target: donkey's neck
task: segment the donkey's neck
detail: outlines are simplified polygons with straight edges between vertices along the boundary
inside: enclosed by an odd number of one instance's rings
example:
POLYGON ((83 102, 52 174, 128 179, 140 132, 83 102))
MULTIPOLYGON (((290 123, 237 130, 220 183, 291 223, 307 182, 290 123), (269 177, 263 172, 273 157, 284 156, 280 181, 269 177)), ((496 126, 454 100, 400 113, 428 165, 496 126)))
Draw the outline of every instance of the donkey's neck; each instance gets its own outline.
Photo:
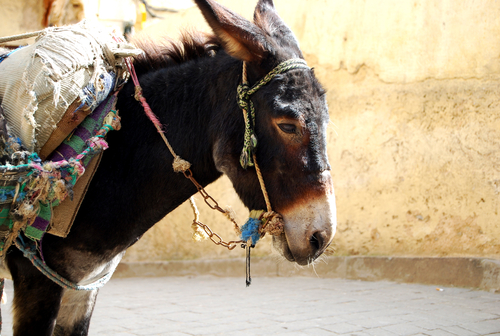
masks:
MULTIPOLYGON (((194 185, 180 173, 175 173, 172 168, 173 157, 138 102, 133 97, 133 85, 130 81, 120 92, 117 108, 122 118, 122 130, 109 133, 108 140, 110 147, 104 154, 79 215, 79 219, 87 223, 101 222, 100 227, 95 226, 96 230, 122 231, 121 237, 117 238, 116 245, 127 244, 133 242, 158 221, 185 201, 197 191, 194 185)), ((215 167, 213 156, 214 135, 225 131, 224 126, 228 124, 228 118, 238 118, 240 114, 228 113, 237 109, 235 95, 238 82, 238 63, 223 54, 212 58, 203 58, 157 71, 139 74, 139 78, 145 97, 165 128, 165 134, 176 153, 192 164, 192 172, 197 181, 205 187, 222 175, 215 167)))

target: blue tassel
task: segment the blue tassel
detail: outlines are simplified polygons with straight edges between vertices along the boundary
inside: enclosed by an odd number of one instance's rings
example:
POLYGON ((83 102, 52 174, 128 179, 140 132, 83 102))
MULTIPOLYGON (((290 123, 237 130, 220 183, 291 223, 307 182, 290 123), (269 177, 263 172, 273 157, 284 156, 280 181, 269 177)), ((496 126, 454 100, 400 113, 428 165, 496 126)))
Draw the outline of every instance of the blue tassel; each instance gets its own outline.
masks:
POLYGON ((248 220, 243 226, 241 230, 241 239, 245 241, 248 241, 251 237, 251 245, 255 245, 258 241, 260 238, 259 228, 261 223, 262 222, 258 219, 254 218, 249 218, 248 220))

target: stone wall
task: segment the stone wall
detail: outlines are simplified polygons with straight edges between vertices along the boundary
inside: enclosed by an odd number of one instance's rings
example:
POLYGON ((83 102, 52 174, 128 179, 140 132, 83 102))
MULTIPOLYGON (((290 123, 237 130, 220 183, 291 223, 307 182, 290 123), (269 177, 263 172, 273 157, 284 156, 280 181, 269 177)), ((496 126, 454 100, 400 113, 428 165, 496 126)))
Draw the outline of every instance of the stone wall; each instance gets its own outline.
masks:
MULTIPOLYGON (((136 22, 136 17, 139 13, 137 6, 139 0, 107 0, 103 1, 97 0, 21 0, 17 1, 5 0, 0 0, 0 37, 10 36, 30 32, 41 30, 47 27, 55 27, 77 23, 84 19, 94 22, 111 29, 115 29, 118 33, 122 34, 126 25, 133 26, 136 22)), ((33 42, 35 38, 12 41, 4 44, 11 47, 28 44, 33 42)))
POLYGON ((338 254, 452 256, 485 256, 498 257, 500 253, 499 203, 500 153, 500 107, 499 103, 500 45, 498 40, 500 24, 496 18, 500 11, 500 4, 495 2, 465 2, 401 1, 331 1, 329 11, 322 10, 318 0, 318 6, 311 6, 304 20, 298 19, 292 25, 304 22, 304 33, 298 33, 310 61, 318 67, 319 76, 329 90, 330 113, 334 126, 329 150, 338 202, 338 231, 335 241, 338 254))
MULTIPOLYGON (((333 243, 337 255, 465 256, 498 258, 500 254, 499 202, 500 182, 500 20, 500 3, 493 1, 467 1, 352 0, 275 0, 276 8, 298 37, 306 58, 326 88, 332 123, 329 129, 329 154, 337 197, 338 230, 333 243)), ((208 242, 194 243, 190 238, 192 216, 189 204, 184 204, 150 230, 126 255, 125 261, 242 257, 242 251, 229 252, 208 242)), ((40 29, 45 11, 43 6, 54 2, 28 0, 17 2, 0 0, 3 15, 8 15, 9 20, 0 20, 0 35, 40 29)), ((208 29, 197 8, 193 7, 175 14, 161 13, 165 20, 150 20, 144 33, 156 38, 166 35, 176 38, 181 27, 198 27, 208 29)), ((229 204, 235 209, 240 224, 246 219, 247 211, 240 203, 228 180, 224 178, 206 189, 223 205, 229 204)), ((224 218, 209 211, 198 197, 202 220, 227 239, 236 238, 230 225, 224 218)), ((219 0, 223 4, 251 19, 256 1, 219 0)), ((255 255, 270 255, 270 239, 266 238, 256 250, 255 255)))
MULTIPOLYGON (((338 215, 338 231, 334 239, 335 255, 473 256, 497 258, 500 254, 499 200, 500 184, 500 40, 500 3, 467 1, 377 1, 275 0, 277 9, 296 34, 309 64, 313 66, 327 90, 332 123, 329 132, 329 154, 337 197, 338 215)), ((151 230, 126 256, 127 261, 174 259, 241 257, 241 251, 228 252, 207 242, 197 243, 189 241, 190 208, 184 204, 151 230)), ((195 7, 148 27, 145 32, 156 37, 162 35, 176 36, 179 28, 204 22, 195 7)), ((238 212, 240 222, 244 221, 246 211, 238 202, 229 182, 224 179, 208 188, 222 203, 230 202, 238 212)), ((202 218, 227 237, 233 237, 229 225, 203 208, 202 218)), ((225 1, 220 2, 251 19, 256 1, 225 1)), ((262 256, 270 252, 269 239, 256 252, 262 256)))
MULTIPOLYGON (((0 0, 0 37, 3 37, 15 35, 27 32, 36 31, 44 28, 46 20, 48 8, 50 5, 48 1, 34 0, 15 1, 5 0, 0 0)), ((29 40, 23 40, 6 44, 15 46, 32 41, 33 39, 29 40)))

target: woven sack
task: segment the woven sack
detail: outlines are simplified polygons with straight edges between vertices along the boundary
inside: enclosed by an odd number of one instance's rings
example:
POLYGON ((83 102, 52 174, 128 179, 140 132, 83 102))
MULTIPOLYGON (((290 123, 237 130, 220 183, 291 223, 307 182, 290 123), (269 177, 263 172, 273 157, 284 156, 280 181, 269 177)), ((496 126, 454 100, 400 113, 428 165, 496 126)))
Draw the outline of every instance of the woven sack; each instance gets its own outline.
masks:
POLYGON ((76 101, 83 108, 95 109, 114 87, 116 77, 124 73, 122 56, 137 55, 140 51, 115 41, 111 34, 83 21, 75 25, 57 28, 48 28, 41 33, 33 44, 18 50, 0 63, 0 101, 6 118, 14 136, 19 137, 25 149, 31 152, 39 152, 48 139, 66 110, 76 101))

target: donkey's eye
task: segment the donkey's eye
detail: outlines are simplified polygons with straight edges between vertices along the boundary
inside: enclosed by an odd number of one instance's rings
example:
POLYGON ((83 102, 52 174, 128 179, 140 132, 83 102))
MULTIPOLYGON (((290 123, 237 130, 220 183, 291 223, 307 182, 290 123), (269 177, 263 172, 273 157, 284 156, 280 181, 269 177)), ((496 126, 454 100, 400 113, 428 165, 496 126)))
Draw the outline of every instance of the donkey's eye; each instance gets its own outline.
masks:
POLYGON ((277 126, 284 132, 290 134, 295 134, 297 130, 296 126, 293 124, 283 123, 281 123, 277 126))

